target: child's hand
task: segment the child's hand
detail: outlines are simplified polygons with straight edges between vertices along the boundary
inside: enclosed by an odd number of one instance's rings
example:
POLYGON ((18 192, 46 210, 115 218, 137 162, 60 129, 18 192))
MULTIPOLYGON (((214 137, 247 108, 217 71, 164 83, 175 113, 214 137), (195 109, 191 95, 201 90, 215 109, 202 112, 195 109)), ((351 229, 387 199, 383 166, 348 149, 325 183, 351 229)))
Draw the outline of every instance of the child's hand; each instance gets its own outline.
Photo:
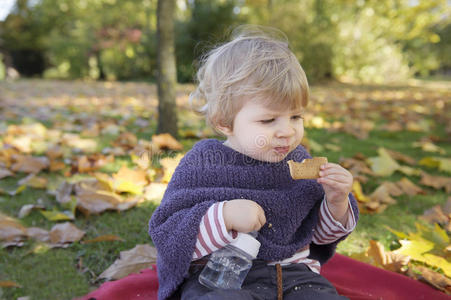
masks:
POLYGON ((224 205, 223 210, 223 214, 226 227, 228 231, 233 230, 246 233, 248 232, 257 231, 266 223, 266 218, 262 207, 255 202, 250 200, 242 199, 237 199, 228 201, 224 205))
POLYGON ((348 195, 352 189, 353 177, 351 173, 340 165, 333 163, 328 163, 321 166, 319 174, 320 176, 316 181, 322 185, 325 191, 328 208, 335 219, 343 224, 346 222, 348 206, 348 195))

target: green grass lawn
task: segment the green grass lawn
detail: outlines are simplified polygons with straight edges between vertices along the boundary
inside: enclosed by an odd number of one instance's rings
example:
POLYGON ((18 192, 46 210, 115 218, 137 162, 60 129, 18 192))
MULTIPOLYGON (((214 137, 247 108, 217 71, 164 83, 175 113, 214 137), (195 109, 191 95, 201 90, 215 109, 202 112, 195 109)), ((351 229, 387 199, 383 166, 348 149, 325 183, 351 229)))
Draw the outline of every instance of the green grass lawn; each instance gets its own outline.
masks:
MULTIPOLYGON (((145 202, 125 212, 106 212, 99 215, 86 216, 78 212, 74 224, 86 232, 85 240, 106 234, 113 234, 121 237, 124 241, 109 241, 86 244, 74 243, 65 248, 58 248, 34 254, 35 242, 27 240, 23 247, 11 247, 0 249, 0 281, 10 280, 18 283, 21 287, 0 288, 0 299, 16 299, 23 296, 29 296, 33 299, 71 299, 85 294, 102 284, 96 277, 112 264, 119 256, 120 251, 128 250, 139 244, 152 243, 147 233, 149 219, 156 207, 155 203, 145 202)), ((396 132, 389 132, 379 129, 379 125, 384 123, 384 114, 376 116, 376 128, 369 133, 369 138, 361 140, 349 134, 341 132, 330 132, 324 128, 306 128, 308 138, 320 144, 333 143, 342 148, 338 151, 325 150, 312 153, 317 156, 327 156, 331 162, 338 162, 340 158, 351 157, 359 153, 369 157, 377 155, 377 149, 382 146, 411 156, 417 160, 429 156, 438 156, 449 157, 451 148, 444 124, 439 120, 434 113, 421 115, 422 119, 428 120, 433 125, 433 132, 414 132, 405 130, 396 132), (440 139, 436 144, 446 151, 441 154, 424 152, 419 148, 414 148, 411 144, 431 134, 440 139)), ((448 196, 444 191, 421 186, 428 193, 425 195, 410 196, 404 195, 396 198, 398 203, 389 206, 383 213, 361 215, 357 229, 347 240, 340 244, 338 251, 348 255, 364 251, 368 246, 371 239, 380 241, 388 250, 398 246, 396 237, 387 230, 385 226, 404 232, 415 229, 415 223, 425 210, 437 204, 445 203, 448 196)), ((27 101, 36 97, 51 99, 70 90, 69 97, 83 97, 83 91, 73 91, 84 84, 79 82, 72 84, 66 81, 60 89, 50 82, 38 81, 20 81, 16 83, 0 83, 0 89, 4 96, 21 102, 27 113, 27 101), (28 98, 24 97, 23 87, 32 90, 29 94, 36 95, 36 89, 41 89, 42 94, 28 98)), ((312 90, 312 104, 317 97, 329 101, 327 96, 332 94, 344 101, 352 99, 357 95, 370 93, 369 97, 379 97, 378 91, 388 98, 394 93, 409 93, 404 99, 410 97, 410 86, 364 86, 338 85, 314 86, 312 90)), ((28 187, 16 196, 0 195, 0 212, 15 217, 24 204, 36 203, 39 198, 46 207, 59 207, 54 198, 45 191, 28 187)), ((150 139, 156 128, 155 114, 144 113, 145 109, 133 111, 150 119, 148 127, 139 127, 127 122, 126 129, 143 139, 150 139)), ((27 227, 35 226, 48 230, 56 223, 46 220, 39 211, 34 211, 20 221, 27 227)), ((180 106, 180 130, 200 130, 204 124, 180 106)), ((422 87, 414 87, 412 94, 419 93, 432 96, 436 104, 443 99, 449 109, 450 93, 422 87)), ((395 173, 391 176, 384 178, 371 177, 368 183, 364 185, 364 192, 368 194, 372 191, 383 181, 397 181, 406 175, 395 173)), ((0 189, 11 190, 19 179, 26 176, 19 173, 16 177, 0 179, 0 189)), ((119 157, 116 162, 105 167, 104 172, 114 172, 119 169, 121 162, 131 163, 129 157, 119 157)), ((117 83, 113 84, 118 87, 116 98, 120 101, 125 97, 122 93, 133 92, 117 83)), ((198 139, 180 138, 186 152, 198 139)), ((51 183, 56 185, 64 177, 60 174, 51 174, 46 171, 51 183)), ((80 109, 76 113, 58 106, 50 107, 51 111, 61 111, 68 114, 80 114, 80 109)), ((101 148, 108 146, 112 139, 104 136, 98 138, 101 148)), ((432 175, 448 176, 450 175, 430 168, 420 167, 432 175)), ((0 121, 5 126, 13 123, 20 124, 22 120, 16 118, 0 121)), ((41 121, 50 129, 54 124, 54 120, 46 119, 41 121)), ((106 117, 92 109, 88 114, 97 115, 100 119, 106 117)), ((411 181, 418 184, 420 177, 408 176, 411 181)), ((124 116, 117 112, 115 119, 122 120, 124 116)), ((101 82, 94 86, 103 92, 101 82)), ((0 108, 0 112, 5 116, 6 110, 0 108)), ((403 103, 400 99, 397 105, 403 107, 403 103)), ((324 118, 333 118, 327 112, 324 118)), ((184 86, 183 91, 189 90, 189 86, 184 86)), ((420 105, 429 105, 424 100, 420 105)), ((3 99, 0 92, 0 104, 3 99)), ((30 114, 37 112, 30 109, 30 114)), ((48 101, 42 105, 49 105, 48 101)), ((145 89, 144 83, 141 88, 145 89)))

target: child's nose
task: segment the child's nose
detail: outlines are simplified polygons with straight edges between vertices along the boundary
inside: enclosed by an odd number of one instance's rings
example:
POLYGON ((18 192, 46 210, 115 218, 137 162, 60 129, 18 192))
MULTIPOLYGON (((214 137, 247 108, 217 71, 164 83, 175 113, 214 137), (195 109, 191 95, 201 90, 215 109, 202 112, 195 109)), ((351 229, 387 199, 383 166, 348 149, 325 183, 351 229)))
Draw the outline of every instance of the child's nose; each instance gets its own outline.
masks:
POLYGON ((280 137, 278 138, 285 137, 289 137, 295 134, 295 129, 290 122, 283 122, 277 129, 276 133, 276 137, 280 137))

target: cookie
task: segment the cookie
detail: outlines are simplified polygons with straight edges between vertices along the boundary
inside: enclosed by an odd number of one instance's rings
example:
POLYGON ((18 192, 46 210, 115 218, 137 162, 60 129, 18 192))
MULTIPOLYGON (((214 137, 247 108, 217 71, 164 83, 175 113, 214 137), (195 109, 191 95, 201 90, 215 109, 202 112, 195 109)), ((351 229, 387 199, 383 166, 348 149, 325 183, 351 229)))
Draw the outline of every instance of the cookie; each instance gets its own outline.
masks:
POLYGON ((295 162, 291 160, 287 162, 289 166, 290 172, 293 179, 315 179, 319 177, 320 166, 328 162, 327 157, 315 157, 311 159, 305 159, 301 162, 295 162))

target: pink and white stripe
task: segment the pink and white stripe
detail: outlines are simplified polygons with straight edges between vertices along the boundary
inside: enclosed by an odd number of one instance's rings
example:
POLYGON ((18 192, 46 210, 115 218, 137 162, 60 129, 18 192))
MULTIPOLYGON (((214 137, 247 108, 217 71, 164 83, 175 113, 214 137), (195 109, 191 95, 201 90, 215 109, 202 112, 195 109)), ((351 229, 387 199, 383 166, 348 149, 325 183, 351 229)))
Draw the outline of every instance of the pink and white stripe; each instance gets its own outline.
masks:
POLYGON ((339 222, 334 219, 329 210, 325 198, 321 204, 319 216, 319 221, 315 229, 312 240, 316 244, 326 244, 334 242, 340 238, 353 231, 356 225, 355 219, 349 200, 348 201, 348 216, 346 226, 344 226, 339 222))
POLYGON ((232 235, 228 233, 224 222, 223 213, 223 206, 225 202, 219 202, 214 204, 209 208, 207 212, 203 217, 200 224, 195 250, 193 254, 193 260, 199 259, 221 248, 230 243, 233 239, 232 235))

